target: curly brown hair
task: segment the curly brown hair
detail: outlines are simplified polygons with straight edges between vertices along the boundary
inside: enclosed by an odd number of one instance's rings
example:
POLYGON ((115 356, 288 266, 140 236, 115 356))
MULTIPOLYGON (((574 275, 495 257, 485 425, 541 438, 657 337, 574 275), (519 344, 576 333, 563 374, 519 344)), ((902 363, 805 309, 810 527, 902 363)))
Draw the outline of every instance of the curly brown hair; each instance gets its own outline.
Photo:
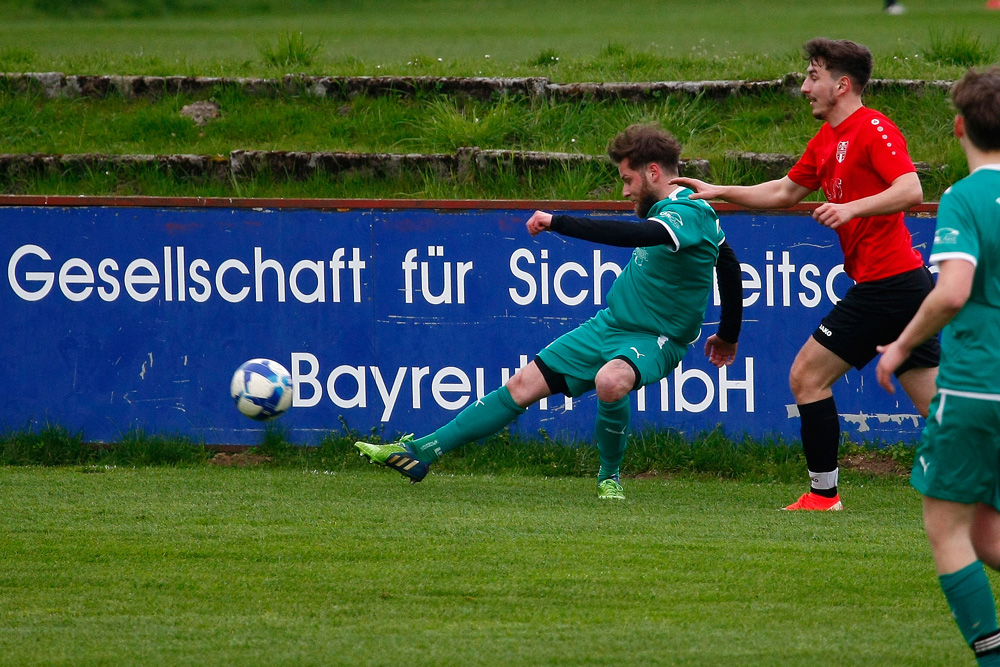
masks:
POLYGON ((606 152, 616 165, 627 159, 631 168, 638 169, 655 162, 668 171, 677 173, 682 146, 675 137, 655 123, 635 124, 629 126, 610 141, 606 152))

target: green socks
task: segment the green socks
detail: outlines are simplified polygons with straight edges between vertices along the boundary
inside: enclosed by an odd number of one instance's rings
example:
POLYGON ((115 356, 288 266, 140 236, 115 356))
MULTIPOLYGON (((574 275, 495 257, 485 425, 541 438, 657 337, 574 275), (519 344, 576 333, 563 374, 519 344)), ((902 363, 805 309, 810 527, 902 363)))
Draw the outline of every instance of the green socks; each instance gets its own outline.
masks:
MULTIPOLYGON (((982 563, 976 561, 957 572, 939 576, 939 582, 959 628, 966 642, 976 650, 976 640, 997 632, 998 628, 994 597, 982 563)), ((976 657, 979 665, 1000 665, 1000 653, 992 653, 976 657)))
POLYGON ((419 459, 424 462, 431 463, 443 455, 467 443, 475 441, 498 432, 526 411, 515 403, 507 387, 503 386, 480 399, 460 412, 455 418, 431 434, 413 441, 410 445, 419 459))
MULTIPOLYGON (((515 403, 508 389, 504 386, 480 399, 460 412, 454 419, 432 433, 408 443, 416 455, 423 462, 431 463, 452 450, 498 432, 526 411, 515 403)), ((629 395, 613 403, 599 402, 595 430, 601 465, 599 475, 600 482, 617 474, 626 449, 628 429, 630 421, 630 402, 629 395)))
POLYGON ((600 468, 598 476, 599 483, 618 474, 627 444, 627 436, 630 419, 630 399, 628 395, 613 403, 598 402, 598 413, 595 428, 595 434, 600 460, 600 468))

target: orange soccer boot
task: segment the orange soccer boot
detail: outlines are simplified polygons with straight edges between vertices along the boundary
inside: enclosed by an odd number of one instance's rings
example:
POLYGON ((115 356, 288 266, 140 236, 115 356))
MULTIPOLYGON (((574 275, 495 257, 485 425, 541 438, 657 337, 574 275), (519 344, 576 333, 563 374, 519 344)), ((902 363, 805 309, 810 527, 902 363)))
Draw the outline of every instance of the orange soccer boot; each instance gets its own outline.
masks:
POLYGON ((796 502, 781 509, 784 510, 799 510, 822 511, 838 511, 843 510, 843 505, 839 498, 839 494, 829 498, 811 492, 803 494, 796 502))

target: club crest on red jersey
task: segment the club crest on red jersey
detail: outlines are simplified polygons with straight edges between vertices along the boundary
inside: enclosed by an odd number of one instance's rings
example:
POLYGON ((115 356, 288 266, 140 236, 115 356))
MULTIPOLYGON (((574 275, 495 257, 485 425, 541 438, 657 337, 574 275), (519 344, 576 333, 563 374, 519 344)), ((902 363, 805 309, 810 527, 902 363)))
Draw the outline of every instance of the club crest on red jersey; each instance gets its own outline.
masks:
POLYGON ((849 141, 840 141, 837 146, 836 157, 838 163, 842 163, 846 157, 846 154, 848 146, 849 141))

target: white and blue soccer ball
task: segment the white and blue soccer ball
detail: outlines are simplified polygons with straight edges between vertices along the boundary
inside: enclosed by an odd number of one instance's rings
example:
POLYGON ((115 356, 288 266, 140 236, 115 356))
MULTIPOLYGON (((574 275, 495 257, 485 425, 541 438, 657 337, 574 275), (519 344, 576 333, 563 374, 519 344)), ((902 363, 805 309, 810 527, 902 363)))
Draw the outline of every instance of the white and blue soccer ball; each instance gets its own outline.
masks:
POLYGON ((231 381, 231 395, 239 411, 246 416, 259 421, 266 421, 279 416, 291 406, 293 395, 293 387, 290 374, 281 364, 269 359, 258 358, 247 361, 238 368, 231 381))

